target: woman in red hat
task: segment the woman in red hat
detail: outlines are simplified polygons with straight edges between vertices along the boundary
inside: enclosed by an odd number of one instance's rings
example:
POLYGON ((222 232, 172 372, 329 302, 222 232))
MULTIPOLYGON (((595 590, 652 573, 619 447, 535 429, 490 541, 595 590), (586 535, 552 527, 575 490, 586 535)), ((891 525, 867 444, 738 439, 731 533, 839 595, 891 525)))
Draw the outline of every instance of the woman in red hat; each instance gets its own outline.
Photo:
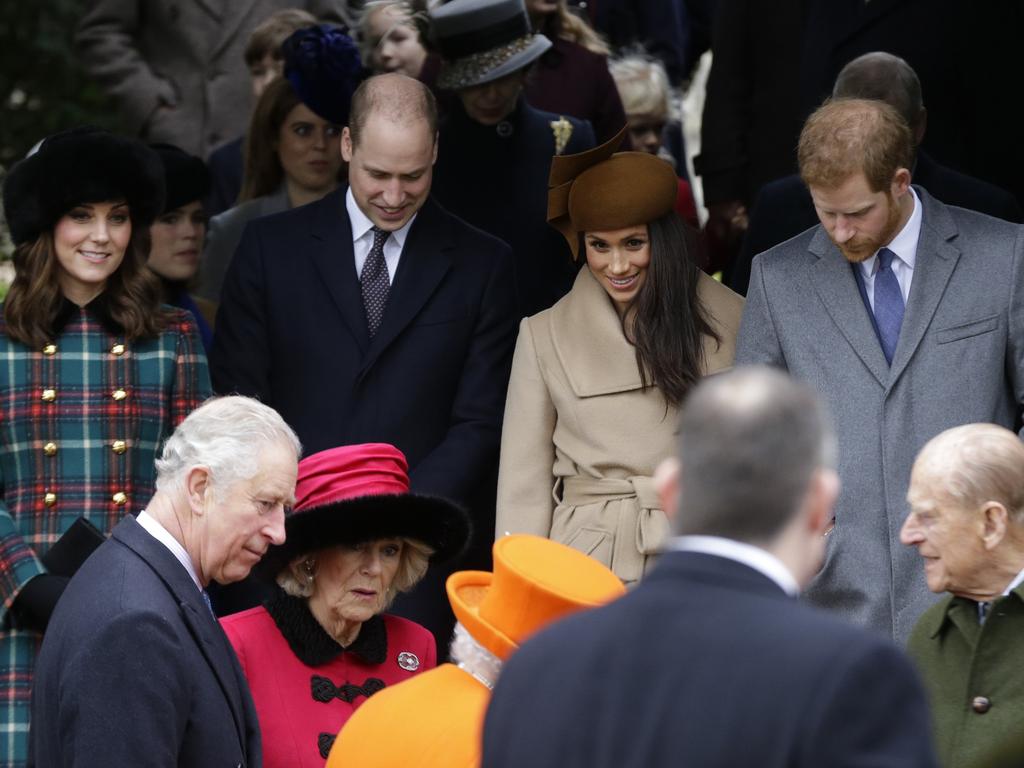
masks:
POLYGON ((269 551, 260 567, 275 577, 278 588, 266 605, 224 618, 222 623, 248 679, 260 723, 265 768, 321 768, 340 727, 368 696, 436 665, 436 645, 431 632, 411 621, 384 613, 397 593, 409 589, 424 575, 429 563, 454 557, 468 541, 469 526, 466 514, 449 501, 410 493, 405 456, 388 444, 368 444, 333 448, 300 461, 294 513, 286 520, 286 543, 269 551))

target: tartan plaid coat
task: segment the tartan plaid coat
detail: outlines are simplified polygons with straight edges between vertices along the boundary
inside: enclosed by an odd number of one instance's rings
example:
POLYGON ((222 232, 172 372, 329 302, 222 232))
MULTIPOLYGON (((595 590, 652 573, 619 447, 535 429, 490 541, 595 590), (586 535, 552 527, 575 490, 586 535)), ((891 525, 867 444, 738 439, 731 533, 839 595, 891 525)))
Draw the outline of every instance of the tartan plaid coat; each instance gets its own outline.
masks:
POLYGON ((100 298, 84 309, 66 301, 53 343, 38 351, 8 338, 0 311, 0 599, 0 766, 23 765, 27 757, 32 671, 41 636, 34 632, 15 628, 10 609, 22 586, 45 569, 39 559, 79 516, 84 516, 106 534, 125 514, 140 512, 155 490, 154 460, 164 440, 187 414, 211 394, 206 360, 193 318, 185 311, 169 308, 168 326, 157 338, 127 343, 119 329, 106 315, 100 298))

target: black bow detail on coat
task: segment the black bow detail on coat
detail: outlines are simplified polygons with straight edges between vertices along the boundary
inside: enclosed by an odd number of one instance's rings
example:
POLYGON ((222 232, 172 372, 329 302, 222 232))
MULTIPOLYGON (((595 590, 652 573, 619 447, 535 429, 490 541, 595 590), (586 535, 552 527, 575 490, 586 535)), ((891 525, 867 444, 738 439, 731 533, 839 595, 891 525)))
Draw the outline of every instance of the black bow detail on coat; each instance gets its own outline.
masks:
POLYGON ((324 732, 319 734, 318 739, 318 748, 320 756, 325 759, 327 758, 336 739, 336 734, 333 734, 324 732))
POLYGON ((347 703, 351 703, 356 697, 361 695, 368 698, 385 687, 385 683, 379 678, 368 678, 362 686, 346 683, 338 687, 328 678, 315 675, 311 677, 311 693, 314 700, 325 703, 337 698, 347 703))

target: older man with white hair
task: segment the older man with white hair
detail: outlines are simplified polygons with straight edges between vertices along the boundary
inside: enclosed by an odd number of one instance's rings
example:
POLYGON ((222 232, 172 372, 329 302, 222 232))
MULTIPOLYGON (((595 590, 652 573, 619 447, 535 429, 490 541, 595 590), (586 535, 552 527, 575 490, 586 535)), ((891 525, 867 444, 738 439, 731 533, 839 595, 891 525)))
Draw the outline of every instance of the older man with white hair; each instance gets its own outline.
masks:
POLYGON ((157 492, 138 518, 126 517, 76 574, 54 612, 40 652, 33 696, 32 741, 36 766, 168 766, 259 765, 261 752, 255 711, 237 660, 210 607, 206 587, 213 581, 228 583, 244 579, 271 545, 284 543, 284 510, 293 503, 300 443, 294 433, 274 410, 248 397, 227 397, 209 401, 189 415, 169 438, 157 463, 157 492))
POLYGON ((944 431, 925 445, 913 465, 908 499, 911 510, 901 530, 901 542, 916 547, 923 560, 929 590, 950 593, 922 616, 911 635, 908 648, 924 676, 929 691, 940 759, 948 766, 969 765, 1007 736, 1019 731, 1024 712, 1024 544, 1024 445, 1013 431, 991 424, 971 424, 944 431))

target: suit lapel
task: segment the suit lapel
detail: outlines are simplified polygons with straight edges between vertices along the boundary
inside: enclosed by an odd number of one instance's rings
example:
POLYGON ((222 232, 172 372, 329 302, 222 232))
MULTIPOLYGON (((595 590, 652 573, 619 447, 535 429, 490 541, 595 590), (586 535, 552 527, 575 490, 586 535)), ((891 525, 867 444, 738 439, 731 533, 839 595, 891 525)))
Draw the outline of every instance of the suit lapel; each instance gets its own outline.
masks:
POLYGON ((858 356, 884 388, 890 380, 890 371, 849 263, 828 239, 824 229, 819 227, 808 249, 819 257, 811 272, 813 284, 826 310, 858 356))
POLYGON ((890 373, 890 385, 895 383, 915 353, 929 326, 960 256, 960 251, 949 242, 957 233, 956 226, 946 210, 920 188, 915 188, 923 207, 921 227, 911 287, 904 318, 890 373))
MULTIPOLYGON (((410 323, 421 310, 452 266, 450 252, 452 245, 449 234, 445 231, 442 210, 428 198, 412 226, 400 258, 398 270, 392 283, 380 328, 371 342, 359 374, 360 381, 382 353, 410 323)), ((360 302, 360 320, 365 329, 365 320, 360 302)))
POLYGON ((355 270, 351 225, 345 209, 345 188, 341 188, 318 202, 310 234, 314 244, 310 251, 310 257, 324 282, 362 356, 366 354, 370 342, 358 279, 355 270))
POLYGON ((213 672, 229 706, 236 729, 236 734, 243 754, 247 754, 247 732, 242 710, 244 694, 235 671, 236 663, 226 637, 202 599, 201 593, 187 572, 166 547, 151 536, 133 518, 127 517, 114 531, 112 535, 137 554, 160 578, 179 604, 182 619, 213 672))

